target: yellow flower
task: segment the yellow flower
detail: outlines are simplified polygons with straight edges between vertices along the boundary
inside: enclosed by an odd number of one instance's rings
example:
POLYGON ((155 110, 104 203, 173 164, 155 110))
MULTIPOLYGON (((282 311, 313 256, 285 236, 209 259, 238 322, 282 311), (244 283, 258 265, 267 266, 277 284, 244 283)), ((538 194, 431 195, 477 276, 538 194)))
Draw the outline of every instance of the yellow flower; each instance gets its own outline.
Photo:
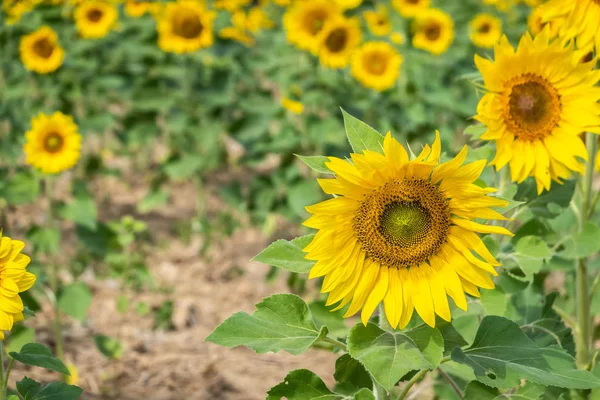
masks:
POLYGON ((286 97, 284 97, 281 101, 281 105, 286 109, 291 112, 297 114, 302 114, 304 110, 304 105, 300 102, 292 100, 286 97))
POLYGON ((335 2, 341 9, 346 10, 355 8, 361 5, 363 0, 334 0, 335 2))
POLYGON ((231 19, 234 26, 240 29, 249 31, 253 33, 256 33, 263 29, 269 29, 273 28, 274 24, 268 17, 264 10, 258 6, 250 10, 246 13, 240 10, 233 13, 231 19))
POLYGON ((454 23, 452 19, 449 15, 438 9, 429 9, 417 15, 414 24, 415 33, 413 39, 413 47, 423 49, 435 55, 439 55, 445 52, 454 41, 454 23))
POLYGON ((252 0, 217 0, 213 3, 215 8, 225 10, 230 12, 234 12, 239 10, 246 6, 250 5, 252 2, 252 0))
POLYGON ((501 20, 489 14, 479 14, 470 22, 470 36, 471 40, 476 46, 484 48, 491 48, 498 42, 502 35, 502 24, 501 20))
POLYGON ((283 19, 284 27, 286 31, 288 41, 301 49, 307 50, 317 55, 319 47, 319 34, 329 19, 336 17, 340 15, 340 11, 336 4, 328 0, 296 1, 285 13, 283 19))
POLYGON ((377 11, 365 11, 363 15, 366 21, 370 31, 377 36, 384 36, 388 35, 391 31, 391 25, 389 17, 387 7, 381 5, 377 7, 377 11))
POLYGON ((378 304, 383 302, 386 317, 393 328, 407 326, 415 310, 428 325, 435 327, 435 314, 447 321, 452 320, 447 295, 463 310, 467 309, 466 293, 479 297, 479 288, 491 289, 495 287, 490 275, 498 275, 494 268, 500 265, 476 233, 493 233, 513 235, 501 226, 491 226, 472 221, 476 219, 502 220, 507 219, 489 207, 507 205, 506 201, 486 196, 496 189, 474 185, 486 164, 485 159, 463 165, 467 154, 467 145, 454 159, 440 164, 441 145, 438 132, 431 148, 427 144, 417 158, 411 160, 403 146, 388 133, 383 142, 384 155, 373 151, 351 154, 352 162, 331 156, 326 164, 336 178, 318 180, 323 191, 336 197, 306 208, 312 215, 303 225, 319 230, 313 240, 305 249, 307 259, 316 261, 308 278, 324 277, 322 292, 330 293, 326 305, 338 304, 336 310, 350 304, 344 317, 349 317, 362 309, 361 320, 365 325, 378 304))
POLYGON ((495 48, 495 62, 475 55, 475 62, 483 77, 487 93, 482 98, 478 106, 476 119, 484 123, 488 129, 481 139, 496 142, 496 155, 491 164, 498 170, 509 164, 512 181, 521 182, 531 175, 536 179, 538 193, 550 188, 552 180, 558 182, 569 177, 571 171, 583 173, 584 165, 579 159, 587 160, 588 155, 580 134, 586 132, 600 133, 600 87, 594 87, 600 79, 599 73, 593 70, 594 63, 580 64, 581 54, 574 52, 572 46, 564 47, 559 40, 550 41, 548 27, 533 39, 529 34, 523 36, 516 51, 504 36, 495 48))
POLYGON ((431 0, 392 0, 392 4, 394 7, 403 17, 408 18, 414 17, 423 11, 430 7, 431 0))
POLYGON ((20 21, 23 15, 30 12, 42 0, 3 0, 2 4, 4 12, 6 13, 7 22, 8 26, 14 24, 20 21))
POLYGON ((400 73, 400 68, 403 60, 401 56, 389 43, 373 41, 366 43, 355 52, 352 60, 351 71, 352 75, 365 87, 374 89, 378 91, 384 91, 393 87, 400 73))
POLYGON ((159 17, 158 26, 159 37, 158 42, 160 48, 165 52, 182 53, 192 52, 202 48, 210 47, 213 43, 212 22, 216 15, 213 11, 207 10, 200 2, 192 0, 180 0, 173 3, 168 3, 159 17))
POLYGON ((351 57, 362 41, 362 32, 360 26, 360 22, 355 18, 347 19, 349 18, 339 17, 328 22, 320 34, 320 45, 318 54, 322 65, 335 69, 346 67, 350 62, 351 57))
POLYGON ((106 2, 100 1, 84 1, 76 9, 74 14, 77 30, 82 38, 97 39, 107 36, 116 23, 118 18, 118 12, 115 6, 106 2))
POLYGON ((544 21, 552 21, 561 20, 560 33, 561 38, 568 39, 577 38, 577 46, 584 47, 591 44, 595 45, 597 52, 600 48, 600 0, 551 0, 541 6, 541 11, 544 21))
POLYGON ((406 38, 404 34, 399 32, 394 32, 390 34, 390 40, 394 43, 400 45, 404 44, 406 42, 406 38))
POLYGON ((8 237, 2 236, 0 231, 0 284, 2 288, 0 291, 0 339, 4 339, 4 331, 8 331, 12 329, 14 322, 18 322, 24 319, 23 313, 24 307, 21 299, 19 293, 26 291, 32 287, 36 279, 35 275, 26 271, 27 264, 31 261, 29 257, 21 253, 25 245, 22 241, 12 240, 8 237))
POLYGON ((125 4, 125 13, 132 17, 140 17, 148 13, 153 13, 157 10, 157 6, 161 6, 157 3, 145 1, 129 0, 125 4))
POLYGON ((226 39, 234 40, 243 44, 249 47, 255 43, 254 38, 250 35, 244 30, 233 26, 227 27, 222 28, 219 32, 219 37, 226 39))
POLYGON ((26 133, 26 142, 24 149, 26 156, 26 163, 39 169, 45 174, 56 174, 71 168, 76 164, 80 157, 81 141, 81 137, 78 132, 78 128, 71 117, 63 114, 60 112, 56 112, 50 116, 41 113, 36 117, 32 119, 32 129, 26 133))
POLYGON ((510 10, 515 6, 516 2, 516 0, 484 0, 485 5, 486 4, 495 6, 498 10, 505 12, 509 11, 510 10))
POLYGON ((553 38, 557 37, 561 24, 562 20, 558 19, 548 22, 544 22, 543 17, 543 11, 540 7, 533 9, 531 13, 528 18, 528 24, 529 30, 533 35, 537 35, 543 30, 545 26, 549 26, 550 32, 550 37, 553 38))
POLYGON ((20 56, 23 63, 27 69, 43 74, 56 71, 62 64, 64 57, 64 51, 59 44, 57 34, 49 26, 43 26, 36 31, 21 38, 20 47, 20 56))
POLYGON ((66 366, 70 374, 70 375, 65 377, 66 383, 69 385, 78 385, 79 381, 79 376, 77 367, 72 363, 68 362, 66 366))
POLYGON ((291 5, 292 1, 293 0, 273 0, 275 4, 276 4, 280 6, 285 7, 291 5))

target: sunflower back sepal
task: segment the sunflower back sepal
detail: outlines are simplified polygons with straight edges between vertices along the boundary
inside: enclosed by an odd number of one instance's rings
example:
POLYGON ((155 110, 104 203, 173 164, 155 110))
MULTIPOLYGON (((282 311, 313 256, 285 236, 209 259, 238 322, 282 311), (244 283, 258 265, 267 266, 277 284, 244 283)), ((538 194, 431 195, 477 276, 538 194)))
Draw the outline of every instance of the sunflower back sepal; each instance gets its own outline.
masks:
POLYGON ((296 273, 307 274, 316 262, 304 258, 306 254, 303 250, 313 239, 316 235, 312 234, 298 237, 290 241, 281 239, 274 242, 252 259, 257 261, 296 273))
POLYGON ((352 148, 354 153, 362 153, 366 150, 383 153, 383 145, 384 137, 376 130, 367 124, 347 113, 345 110, 341 109, 343 116, 345 128, 348 140, 352 148))

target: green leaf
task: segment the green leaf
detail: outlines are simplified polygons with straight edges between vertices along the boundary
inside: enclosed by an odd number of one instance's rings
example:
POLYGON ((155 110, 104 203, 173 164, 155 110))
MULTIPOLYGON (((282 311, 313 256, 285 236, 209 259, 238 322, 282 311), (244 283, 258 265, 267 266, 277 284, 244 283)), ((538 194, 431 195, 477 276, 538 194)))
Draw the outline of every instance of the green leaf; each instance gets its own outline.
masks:
POLYGON ((18 325, 15 325, 10 334, 7 341, 6 350, 8 353, 13 352, 20 352, 23 346, 28 343, 35 342, 36 333, 34 328, 24 326, 22 324, 18 325))
POLYGON ((104 335, 95 335, 94 339, 96 346, 101 353, 105 356, 110 359, 119 359, 123 356, 124 350, 122 345, 117 339, 104 335))
POLYGON ((345 128, 348 139, 354 153, 361 153, 366 150, 369 150, 382 153, 384 137, 378 132, 370 126, 347 113, 342 109, 345 128))
POLYGON ((326 385, 319 376, 308 370, 304 369, 292 371, 287 375, 283 382, 270 389, 266 400, 348 400, 352 399, 357 400, 375 400, 375 398, 370 390, 364 388, 351 397, 335 393, 329 390, 326 385))
POLYGON ((17 391, 23 396, 25 400, 29 400, 34 399, 37 394, 41 389, 41 384, 32 379, 28 378, 29 377, 25 377, 20 381, 16 382, 17 391))
POLYGON ((321 337, 327 333, 325 326, 319 331, 315 326, 308 306, 299 296, 288 294, 277 294, 266 298, 256 305, 256 310, 250 315, 243 312, 236 313, 221 324, 208 336, 207 341, 228 347, 234 347, 242 345, 249 347, 259 353, 285 351, 295 355, 305 352, 309 348, 321 337))
POLYGON ((165 205, 168 201, 170 196, 169 192, 165 190, 156 190, 158 191, 153 191, 146 195, 137 206, 137 211, 142 214, 150 212, 160 207, 165 205))
POLYGON ((335 391, 341 393, 350 395, 362 388, 372 388, 372 382, 368 373, 360 362, 354 359, 348 354, 344 354, 336 360, 335 367, 334 377, 336 381, 335 391))
POLYGON ((293 272, 300 273, 308 273, 315 262, 304 258, 306 254, 302 249, 306 247, 313 239, 315 235, 308 235, 296 238, 291 241, 281 239, 276 241, 270 245, 259 254, 252 259, 257 261, 293 272))
POLYGON ((95 230, 97 226, 97 209, 95 201, 92 197, 85 196, 81 196, 74 199, 69 203, 63 206, 60 212, 60 216, 65 219, 69 220, 92 230, 95 230))
POLYGON ((520 239, 517 243, 513 257, 529 281, 533 279, 533 275, 539 272, 545 261, 550 259, 552 255, 551 251, 543 240, 535 236, 527 236, 520 239))
POLYGON ((23 396, 25 400, 75 400, 79 399, 84 390, 76 386, 70 385, 60 382, 51 382, 42 388, 41 384, 29 378, 26 377, 17 383, 17 391, 23 396))
POLYGON ((406 331, 393 333, 382 330, 377 326, 370 323, 366 326, 358 324, 352 328, 348 336, 348 349, 351 356, 361 362, 376 381, 388 391, 407 373, 413 370, 432 369, 438 366, 442 358, 444 345, 441 333, 436 329, 425 325, 406 331))
POLYGON ((596 224, 589 222, 584 227, 582 232, 579 232, 566 242, 564 246, 564 250, 560 254, 561 257, 570 258, 570 259, 590 257, 600 251, 600 240, 597 239, 600 237, 600 229, 596 224))
POLYGON ((481 290, 481 296, 480 301, 483 308, 487 315, 504 315, 506 311, 507 307, 508 299, 505 293, 499 288, 491 290, 481 290))
POLYGON ((73 283, 63 288, 58 299, 58 305, 59 309, 68 315, 80 321, 84 321, 92 302, 93 297, 89 288, 84 283, 73 283))
POLYGON ((451 323, 439 319, 436 323, 436 327, 440 332, 443 338, 444 344, 444 354, 450 354, 452 350, 456 347, 460 347, 464 346, 468 344, 462 336, 451 323))
POLYGON ((516 323, 505 318, 497 316, 486 316, 482 321, 472 346, 465 350, 456 347, 452 353, 452 360, 472 367, 479 381, 487 385, 500 388, 509 388, 518 386, 523 379, 544 385, 581 389, 588 389, 600 387, 600 379, 587 371, 576 369, 574 358, 565 351, 557 348, 539 348, 520 328, 516 323))
POLYGON ((30 172, 20 172, 16 174, 3 185, 2 190, 0 194, 0 198, 4 198, 10 205, 18 205, 30 203, 34 201, 39 197, 40 191, 40 186, 38 181, 30 172))
POLYGON ((42 344, 36 343, 30 343, 24 345, 19 352, 10 352, 9 355, 16 360, 27 365, 36 366, 48 369, 68 375, 70 375, 68 370, 61 360, 53 357, 52 356, 49 348, 42 344))
POLYGON ((477 124, 475 125, 471 125, 466 128, 463 133, 464 135, 468 135, 472 136, 471 140, 475 139, 479 139, 488 129, 485 125, 481 124, 477 124))
POLYGON ((543 192, 539 197, 537 194, 536 183, 534 179, 530 178, 518 186, 518 189, 514 199, 518 201, 523 201, 527 203, 527 207, 538 217, 552 218, 560 214, 564 208, 568 207, 575 191, 576 180, 570 180, 566 181, 561 185, 552 185, 551 190, 543 192))
POLYGON ((326 306, 324 301, 312 301, 309 305, 316 327, 319 328, 326 326, 330 335, 339 338, 344 338, 347 336, 349 329, 345 322, 347 320, 343 317, 345 313, 343 309, 332 312, 330 306, 326 306))
POLYGON ((176 160, 169 162, 164 168, 165 172, 171 180, 179 181, 184 180, 189 178, 197 172, 202 166, 204 162, 203 158, 198 156, 194 154, 187 154, 182 157, 176 160))
POLYGON ((329 162, 329 158, 324 156, 308 156, 296 155, 301 161, 314 171, 318 173, 325 174, 332 174, 332 172, 326 167, 325 162, 329 162))
POLYGON ((476 381, 471 381, 467 386, 464 395, 464 400, 493 400, 497 399, 502 398, 498 389, 485 385, 480 382, 476 381))
POLYGON ((52 228, 36 227, 32 227, 27 233, 27 239, 33 246, 35 251, 41 252, 45 254, 57 254, 60 248, 60 241, 61 235, 60 230, 52 228))

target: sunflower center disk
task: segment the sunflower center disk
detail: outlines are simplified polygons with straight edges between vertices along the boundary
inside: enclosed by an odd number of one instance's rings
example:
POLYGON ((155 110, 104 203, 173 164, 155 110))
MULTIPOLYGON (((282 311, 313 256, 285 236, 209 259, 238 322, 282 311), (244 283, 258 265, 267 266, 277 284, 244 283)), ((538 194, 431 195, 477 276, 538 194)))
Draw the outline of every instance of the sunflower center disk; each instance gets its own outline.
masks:
POLYGON ((361 204, 354 219, 354 227, 357 237, 368 257, 378 261, 382 266, 401 268, 417 266, 426 261, 445 243, 451 219, 448 201, 436 186, 424 179, 405 179, 390 181, 365 198, 361 204))
POLYGON ((190 15, 186 14, 177 19, 174 24, 173 33, 178 36, 182 37, 186 39, 194 39, 200 35, 204 28, 200 19, 197 15, 190 15))
POLYGON ((490 32, 491 31, 491 27, 489 23, 485 23, 479 27, 479 33, 486 34, 490 32))
POLYGON ((425 27, 424 33, 428 40, 433 41, 434 41, 440 38, 441 34, 441 27, 436 23, 432 23, 425 27))
POLYGON ((326 47, 332 52, 336 53, 341 51, 345 48, 347 41, 347 32, 343 29, 339 28, 332 31, 328 36, 325 42, 326 47))
POLYGON ((366 57, 365 67, 370 74, 377 75, 383 75, 387 68, 387 59, 384 54, 374 53, 366 57))
POLYGON ((57 133, 53 132, 45 137, 43 145, 45 150, 50 153, 56 153, 60 151, 63 147, 64 141, 63 137, 57 133))
POLYGON ((519 77, 513 82, 508 99, 507 118, 508 125, 519 139, 532 141, 542 139, 551 133, 560 121, 561 102, 558 93, 554 87, 544 79, 535 75, 527 74, 519 77))
POLYGON ((315 35, 321 31, 324 25, 327 16, 322 10, 318 10, 308 14, 304 21, 305 28, 311 35, 315 35))
POLYGON ((92 22, 97 22, 101 20, 103 16, 103 12, 101 10, 97 9, 93 9, 88 11, 87 16, 88 20, 92 22))
POLYGON ((40 57, 45 58, 45 59, 50 58, 54 50, 54 45, 47 39, 49 38, 42 38, 34 42, 33 47, 34 52, 40 57))

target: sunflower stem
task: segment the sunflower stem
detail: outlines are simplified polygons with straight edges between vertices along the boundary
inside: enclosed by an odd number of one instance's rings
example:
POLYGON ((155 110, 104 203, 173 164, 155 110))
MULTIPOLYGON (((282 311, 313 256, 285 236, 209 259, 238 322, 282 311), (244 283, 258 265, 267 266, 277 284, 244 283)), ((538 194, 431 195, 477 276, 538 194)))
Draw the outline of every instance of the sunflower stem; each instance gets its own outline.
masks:
POLYGON ((423 378, 425 374, 429 371, 428 369, 425 369, 421 370, 417 373, 410 379, 397 399, 397 400, 401 400, 405 399, 408 394, 410 390, 414 385, 416 383, 423 378))
MULTIPOLYGON (((392 398, 391 394, 386 391, 381 385, 377 383, 373 376, 371 377, 373 384, 373 391, 375 395, 376 400, 391 400, 392 398)), ((383 330, 387 332, 393 332, 393 330, 386 318, 383 304, 379 304, 378 309, 379 307, 379 327, 383 330)))
POLYGON ((5 353, 4 340, 0 340, 0 372, 3 380, 2 381, 0 389, 0 400, 5 400, 6 398, 6 392, 7 390, 6 385, 4 382, 5 367, 4 366, 4 357, 5 353))

